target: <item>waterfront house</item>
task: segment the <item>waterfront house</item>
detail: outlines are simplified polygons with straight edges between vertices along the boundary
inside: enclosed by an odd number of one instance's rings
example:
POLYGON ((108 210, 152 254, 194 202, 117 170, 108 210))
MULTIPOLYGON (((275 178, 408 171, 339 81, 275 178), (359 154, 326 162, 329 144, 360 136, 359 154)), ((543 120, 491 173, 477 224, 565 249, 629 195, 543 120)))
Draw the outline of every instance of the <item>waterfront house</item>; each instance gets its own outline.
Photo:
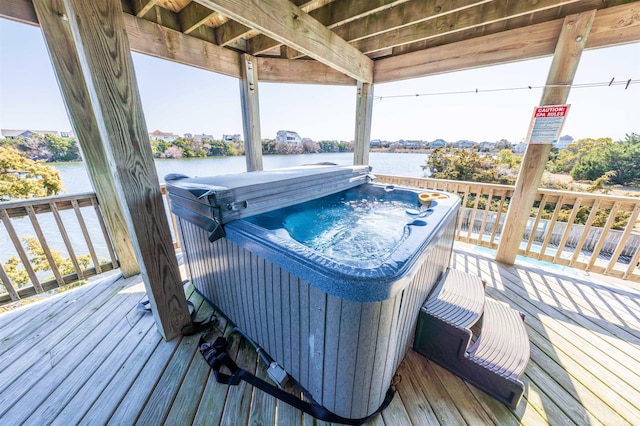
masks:
MULTIPOLYGON (((74 211, 85 205, 99 211, 115 249, 111 263, 122 273, 76 293, 1 316, 4 365, 0 378, 0 411, 8 423, 36 422, 185 424, 248 423, 313 424, 313 420, 249 387, 227 389, 214 381, 196 352, 197 340, 180 336, 180 330, 191 321, 166 211, 154 166, 130 50, 236 77, 240 83, 247 172, 262 170, 259 103, 259 82, 349 85, 355 88, 354 164, 367 164, 375 84, 553 55, 541 105, 565 104, 583 50, 640 41, 640 1, 543 1, 537 2, 477 1, 337 1, 272 0, 240 2, 225 0, 109 0, 99 1, 6 0, 0 3, 0 17, 41 27, 96 195, 59 203, 74 211), (143 286, 149 299, 154 321, 134 315, 143 286)), ((526 372, 527 395, 515 410, 510 410, 410 351, 401 370, 400 395, 374 424, 545 424, 634 424, 640 419, 638 292, 625 284, 639 282, 637 246, 624 266, 616 263, 640 213, 636 199, 537 190, 550 148, 548 144, 527 146, 520 177, 514 187, 383 177, 381 182, 440 188, 460 193, 467 211, 460 219, 454 263, 457 268, 471 270, 485 278, 492 295, 528 313, 533 361, 526 372), (565 232, 551 252, 551 232, 544 235, 539 251, 532 250, 533 239, 521 246, 526 229, 537 228, 543 218, 532 214, 533 205, 557 204, 549 223, 558 222, 560 207, 568 205, 573 217, 583 206, 610 211, 601 234, 608 234, 618 209, 629 213, 630 221, 609 260, 603 264, 598 256, 605 238, 598 239, 591 257, 564 258, 565 232), (555 264, 559 269, 549 269, 546 264, 516 262, 517 253, 555 264), (479 205, 480 195, 500 205, 496 212, 479 205), (502 223, 500 239, 491 223, 502 223), (576 266, 593 276, 574 275, 576 266), (507 199, 511 201, 507 212, 501 211, 507 199)), ((36 222, 39 212, 55 214, 57 202, 46 202, 42 208, 29 203, 0 208, 5 226, 18 214, 36 222)), ((243 367, 256 369, 256 354, 238 341, 234 349, 243 367)), ((0 267, 7 298, 16 299, 45 289, 36 285, 29 291, 17 292, 0 267)))

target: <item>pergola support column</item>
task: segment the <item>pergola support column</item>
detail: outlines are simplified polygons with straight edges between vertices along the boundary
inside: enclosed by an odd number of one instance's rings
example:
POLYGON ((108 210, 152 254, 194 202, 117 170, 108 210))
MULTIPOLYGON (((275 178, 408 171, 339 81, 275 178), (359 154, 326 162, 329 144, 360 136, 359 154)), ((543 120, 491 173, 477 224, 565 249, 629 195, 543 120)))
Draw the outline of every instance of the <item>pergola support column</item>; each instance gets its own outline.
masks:
POLYGON ((356 120, 354 144, 354 165, 367 165, 369 162, 369 147, 372 119, 373 97, 374 89, 373 84, 369 83, 358 82, 357 87, 356 120))
POLYGON ((140 273, 134 250, 125 220, 122 206, 116 192, 116 187, 113 176, 105 171, 110 169, 105 149, 100 136, 96 119, 90 106, 91 101, 84 79, 76 77, 82 75, 81 65, 75 47, 68 20, 60 18, 64 15, 64 7, 52 1, 34 1, 33 3, 56 74, 66 107, 88 172, 111 236, 118 259, 120 270, 126 278, 140 273))
POLYGON ((263 170, 262 152, 262 148, 260 128, 260 115, 258 89, 258 77, 257 64, 254 57, 247 54, 243 54, 240 59, 241 63, 241 74, 240 85, 244 142, 247 172, 263 170))
MULTIPOLYGON (((81 0, 34 0, 44 20, 60 19, 68 29, 61 32, 59 25, 43 24, 49 27, 44 35, 54 43, 59 43, 59 38, 72 37, 68 42, 69 55, 76 56, 80 64, 79 71, 58 73, 59 81, 69 79, 63 92, 68 107, 89 109, 95 119, 85 122, 76 122, 80 112, 73 113, 74 127, 97 126, 91 133, 102 144, 104 159, 91 165, 99 176, 109 175, 121 205, 155 320, 160 333, 168 340, 180 335, 180 330, 190 322, 184 291, 154 164, 123 18, 120 0, 106 0, 98 2, 89 2, 81 0), (74 93, 72 89, 84 85, 89 97, 74 93)), ((94 162, 92 156, 87 158, 87 162, 94 162)))
MULTIPOLYGON (((535 199, 551 149, 551 144, 530 144, 526 150, 502 231, 500 241, 495 260, 508 264, 514 264, 535 199)), ((596 11, 589 12, 567 16, 564 21, 562 29, 558 40, 544 91, 540 102, 541 106, 547 105, 566 104, 570 90, 596 11)))

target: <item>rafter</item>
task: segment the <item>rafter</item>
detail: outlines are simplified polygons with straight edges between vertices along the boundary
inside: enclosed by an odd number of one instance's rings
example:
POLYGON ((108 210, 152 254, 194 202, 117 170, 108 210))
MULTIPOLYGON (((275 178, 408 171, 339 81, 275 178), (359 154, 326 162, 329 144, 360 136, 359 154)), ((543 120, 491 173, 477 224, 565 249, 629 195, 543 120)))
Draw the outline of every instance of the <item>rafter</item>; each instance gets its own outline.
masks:
POLYGON ((202 25, 213 16, 216 12, 196 2, 191 2, 181 10, 178 15, 182 33, 188 34, 192 32, 197 28, 202 25))
MULTIPOLYGON (((372 0, 368 1, 356 0, 340 0, 335 1, 315 10, 309 11, 309 15, 328 28, 331 29, 371 14, 397 6, 409 0, 372 0)), ((266 51, 279 45, 280 43, 274 40, 264 36, 259 36, 251 39, 251 50, 253 54, 258 54, 266 51)))
MULTIPOLYGON (((369 53, 384 49, 448 34, 495 22, 502 21, 522 15, 535 13, 559 5, 557 0, 535 0, 514 2, 507 0, 494 0, 493 2, 483 3, 445 15, 440 14, 436 19, 423 20, 417 23, 388 31, 369 37, 354 41, 352 45, 364 53, 369 53)), ((581 0, 568 0, 561 4, 569 4, 581 0)), ((352 41, 351 35, 346 40, 352 41)))
MULTIPOLYGON (((552 55, 564 20, 556 20, 537 24, 423 50, 379 60, 375 62, 374 73, 374 83, 380 83, 401 80, 461 70, 524 60, 552 55)), ((640 1, 629 4, 613 7, 597 11, 585 49, 590 49, 640 41, 640 1)))
POLYGON ((220 12, 225 15, 305 54, 360 81, 371 82, 372 78, 372 61, 293 4, 286 0, 241 1, 237 0, 197 0, 202 4, 220 12))
POLYGON ((132 5, 134 14, 139 17, 143 17, 147 13, 155 6, 158 0, 131 0, 132 5))

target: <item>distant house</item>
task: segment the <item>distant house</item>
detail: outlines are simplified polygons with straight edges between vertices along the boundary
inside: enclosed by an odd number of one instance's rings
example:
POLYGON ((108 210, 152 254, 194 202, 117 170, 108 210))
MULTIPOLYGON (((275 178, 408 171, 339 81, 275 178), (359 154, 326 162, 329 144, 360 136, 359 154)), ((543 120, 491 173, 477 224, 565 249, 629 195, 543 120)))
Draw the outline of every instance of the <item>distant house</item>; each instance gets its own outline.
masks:
POLYGON ((437 139, 430 143, 432 148, 444 147, 447 143, 445 140, 441 139, 437 139))
POLYGON ((214 140, 214 139, 213 135, 205 134, 195 134, 194 136, 193 134, 193 139, 198 142, 206 141, 210 141, 214 140))
POLYGON ((467 140, 460 140, 456 142, 457 149, 458 148, 462 149, 465 148, 472 148, 476 146, 477 144, 476 142, 467 140))
POLYGON ((66 132, 60 132, 53 130, 36 130, 14 129, 0 129, 3 138, 12 139, 22 138, 27 138, 35 134, 42 136, 49 134, 53 136, 69 138, 73 137, 73 132, 70 131, 66 132))
POLYGON ((373 139, 375 140, 370 140, 369 144, 371 148, 372 147, 379 147, 383 144, 382 143, 380 139, 373 139))
POLYGON ((480 151, 490 151, 494 149, 496 145, 494 142, 483 141, 485 142, 481 142, 478 146, 480 151))
POLYGON ((169 132, 164 132, 157 130, 156 130, 148 134, 150 139, 162 140, 167 142, 171 142, 179 138, 179 136, 169 132))
POLYGON ((293 131, 285 130, 280 130, 277 132, 276 141, 279 143, 287 143, 294 144, 298 145, 302 143, 302 139, 297 132, 293 131))
POLYGON ((186 133, 183 135, 185 139, 188 139, 193 138, 193 134, 189 133, 186 133))
POLYGON ((239 134, 223 134, 223 141, 229 143, 239 142, 241 139, 241 135, 239 134))
POLYGON ((569 135, 564 135, 559 138, 559 139, 554 145, 553 143, 553 147, 560 149, 565 149, 569 144, 573 143, 574 139, 569 135))
POLYGON ((526 152, 527 144, 523 142, 520 142, 520 143, 514 146, 513 151, 516 154, 524 154, 525 150, 526 152))

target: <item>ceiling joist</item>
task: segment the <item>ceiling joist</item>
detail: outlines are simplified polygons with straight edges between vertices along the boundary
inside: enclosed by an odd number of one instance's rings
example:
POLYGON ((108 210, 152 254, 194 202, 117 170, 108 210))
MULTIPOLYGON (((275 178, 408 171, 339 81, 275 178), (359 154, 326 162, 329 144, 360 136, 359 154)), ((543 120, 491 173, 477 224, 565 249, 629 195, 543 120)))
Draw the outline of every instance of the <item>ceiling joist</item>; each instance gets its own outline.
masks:
POLYGON ((254 0, 250 1, 228 0, 198 0, 199 3, 217 11, 249 27, 256 29, 265 35, 291 47, 359 81, 372 82, 373 76, 373 64, 370 59, 293 4, 287 0, 254 0))

